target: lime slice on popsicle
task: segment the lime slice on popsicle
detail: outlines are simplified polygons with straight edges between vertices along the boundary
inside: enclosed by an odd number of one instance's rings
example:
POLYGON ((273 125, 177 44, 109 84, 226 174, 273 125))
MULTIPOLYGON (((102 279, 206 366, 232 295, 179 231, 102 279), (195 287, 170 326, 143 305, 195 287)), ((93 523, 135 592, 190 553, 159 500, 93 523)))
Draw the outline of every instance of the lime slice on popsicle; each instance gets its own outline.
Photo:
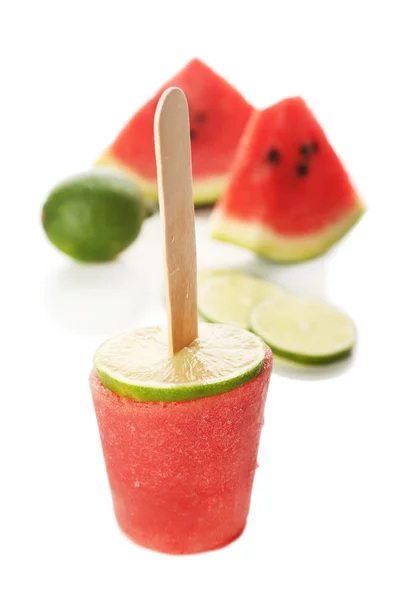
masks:
POLYGON ((237 272, 199 279, 198 292, 198 309, 201 316, 208 321, 235 325, 247 329, 250 325, 250 315, 253 308, 263 299, 269 297, 280 297, 286 293, 278 287, 264 280, 237 272))
POLYGON ((356 341, 356 329, 351 319, 330 305, 318 300, 303 298, 287 294, 279 297, 271 296, 262 301, 251 311, 250 324, 251 330, 263 338, 277 356, 300 363, 309 364, 325 364, 344 358, 350 354, 356 341))
POLYGON ((101 381, 110 390, 123 397, 130 397, 142 401, 160 401, 165 402, 189 400, 219 394, 233 389, 257 376, 263 368, 266 352, 266 346, 262 339, 252 333, 233 326, 214 324, 200 324, 199 329, 199 337, 190 345, 171 356, 168 349, 168 328, 156 327, 148 327, 111 338, 100 346, 94 357, 94 365, 101 381))
POLYGON ((163 230, 167 301, 167 327, 150 327, 117 336, 103 343, 95 354, 94 365, 104 386, 120 396, 129 397, 141 401, 156 401, 167 402, 191 400, 227 392, 256 377, 262 369, 268 351, 263 340, 254 334, 229 325, 205 324, 198 326, 196 285, 197 281, 194 215, 192 191, 188 105, 184 94, 179 88, 168 88, 161 97, 155 115, 155 147, 159 187, 160 211, 163 230))

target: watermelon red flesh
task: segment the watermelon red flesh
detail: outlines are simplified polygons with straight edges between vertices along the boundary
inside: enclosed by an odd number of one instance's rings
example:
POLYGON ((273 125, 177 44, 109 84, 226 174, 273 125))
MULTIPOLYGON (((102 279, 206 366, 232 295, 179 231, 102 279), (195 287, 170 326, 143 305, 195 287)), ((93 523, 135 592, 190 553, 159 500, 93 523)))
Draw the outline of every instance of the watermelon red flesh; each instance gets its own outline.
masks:
POLYGON ((248 513, 266 396, 272 365, 272 354, 268 348, 264 369, 256 378, 233 390, 219 395, 181 403, 143 402, 121 398, 103 386, 94 370, 91 375, 90 382, 115 512, 120 528, 135 542, 155 550, 175 554, 184 554, 204 551, 224 546, 242 533, 248 513))
MULTIPOLYGON (((244 133, 230 181, 218 207, 218 216, 215 233, 218 238, 218 228, 224 229, 224 218, 243 223, 257 225, 258 244, 264 245, 260 228, 265 227, 268 231, 266 235, 276 236, 282 245, 291 243, 291 238, 295 238, 322 235, 325 229, 330 231, 327 240, 320 239, 320 250, 316 247, 310 253, 319 254, 346 232, 362 213, 363 208, 345 170, 311 111, 301 98, 289 98, 263 111, 254 112, 244 133)), ((290 250, 286 259, 296 261, 296 256, 289 258, 290 250)), ((268 248, 264 253, 269 254, 268 248)))
POLYGON ((147 182, 156 184, 156 170, 153 129, 154 116, 157 103, 163 91, 170 86, 180 87, 185 93, 188 101, 191 126, 192 167, 195 187, 198 179, 203 180, 208 178, 225 177, 234 157, 239 140, 252 112, 252 108, 240 94, 221 77, 198 59, 194 59, 172 79, 163 85, 156 95, 135 114, 106 152, 106 158, 102 157, 100 163, 115 162, 120 164, 134 175, 147 182))

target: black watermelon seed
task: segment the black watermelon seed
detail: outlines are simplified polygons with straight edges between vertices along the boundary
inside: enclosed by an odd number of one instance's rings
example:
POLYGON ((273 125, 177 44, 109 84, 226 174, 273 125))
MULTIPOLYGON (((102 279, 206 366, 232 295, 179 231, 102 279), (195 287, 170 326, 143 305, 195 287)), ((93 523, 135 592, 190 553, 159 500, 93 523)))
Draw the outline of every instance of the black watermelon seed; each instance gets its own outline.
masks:
POLYGON ((307 175, 309 171, 309 168, 307 164, 305 163, 299 163, 296 168, 297 172, 297 174, 301 177, 303 177, 307 175))
POLYGON ((315 140, 311 142, 311 149, 313 153, 314 153, 318 152, 319 148, 319 146, 318 144, 315 140))
POLYGON ((198 112, 200 113, 196 113, 194 117, 194 121, 198 123, 203 123, 206 119, 206 113, 204 112, 198 112))
POLYGON ((197 134, 196 130, 192 129, 190 129, 190 137, 191 141, 195 140, 197 136, 197 134))
POLYGON ((303 156, 307 158, 311 154, 312 150, 311 144, 305 143, 303 143, 299 148, 299 153, 303 156))
POLYGON ((266 155, 266 159, 269 163, 274 164, 278 164, 280 160, 280 155, 279 151, 275 148, 271 148, 267 153, 266 155))

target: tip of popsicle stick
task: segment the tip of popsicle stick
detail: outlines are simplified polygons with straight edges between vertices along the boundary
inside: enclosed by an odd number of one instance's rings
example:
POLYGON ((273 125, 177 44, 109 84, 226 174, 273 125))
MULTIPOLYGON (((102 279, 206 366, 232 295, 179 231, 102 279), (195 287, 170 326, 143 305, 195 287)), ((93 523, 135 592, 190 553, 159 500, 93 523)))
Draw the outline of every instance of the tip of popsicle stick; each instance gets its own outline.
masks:
POLYGON ((157 145, 157 137, 160 120, 163 118, 170 119, 171 115, 169 111, 179 111, 184 110, 188 111, 187 99, 182 89, 174 86, 166 89, 161 95, 157 105, 154 119, 155 133, 155 142, 157 145))
POLYGON ((186 100, 186 98, 185 94, 182 89, 176 86, 172 86, 168 88, 162 93, 162 94, 160 98, 159 103, 165 98, 168 97, 175 95, 176 96, 180 96, 186 100))

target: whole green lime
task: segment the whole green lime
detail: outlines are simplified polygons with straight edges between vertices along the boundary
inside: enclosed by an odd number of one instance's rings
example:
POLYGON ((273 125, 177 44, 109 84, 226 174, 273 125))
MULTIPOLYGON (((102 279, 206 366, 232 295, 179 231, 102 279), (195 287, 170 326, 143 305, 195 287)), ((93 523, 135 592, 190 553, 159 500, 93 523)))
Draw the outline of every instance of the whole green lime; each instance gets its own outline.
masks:
POLYGON ((103 262, 110 261, 132 244, 138 235, 146 215, 146 210, 140 192, 134 183, 118 172, 98 170, 94 170, 74 176, 62 182, 51 191, 43 207, 42 214, 42 223, 48 238, 58 249, 78 261, 91 262, 103 262))

